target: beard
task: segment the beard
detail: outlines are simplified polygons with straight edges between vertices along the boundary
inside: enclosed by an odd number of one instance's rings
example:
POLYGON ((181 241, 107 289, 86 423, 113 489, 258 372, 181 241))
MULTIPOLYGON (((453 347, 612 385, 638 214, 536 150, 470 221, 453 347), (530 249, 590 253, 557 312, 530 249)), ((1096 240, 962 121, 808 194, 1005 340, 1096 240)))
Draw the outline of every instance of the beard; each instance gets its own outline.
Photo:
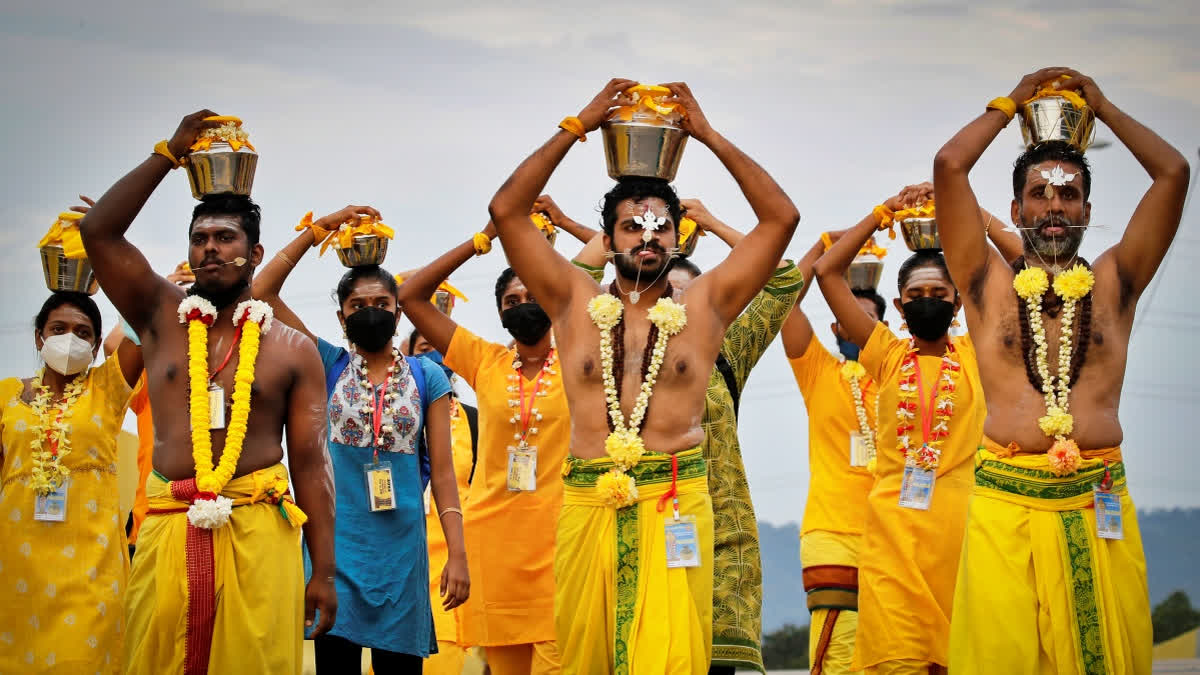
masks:
POLYGON ((209 301, 219 311, 229 306, 239 298, 250 285, 249 277, 245 277, 228 286, 207 286, 198 281, 186 290, 187 296, 199 296, 209 301))
POLYGON ((1061 215, 1049 215, 1035 220, 1031 226, 1022 227, 1021 233, 1026 253, 1032 253, 1045 262, 1069 261, 1075 257, 1081 245, 1086 228, 1081 224, 1061 215), (1063 227, 1063 233, 1059 235, 1047 235, 1043 232, 1047 226, 1063 227))
POLYGON ((658 279, 669 271, 675 260, 655 241, 639 245, 626 254, 614 251, 613 263, 618 275, 627 280, 634 281, 640 279, 658 279), (637 254, 644 250, 652 251, 658 254, 660 262, 657 266, 650 268, 645 267, 637 260, 637 254))

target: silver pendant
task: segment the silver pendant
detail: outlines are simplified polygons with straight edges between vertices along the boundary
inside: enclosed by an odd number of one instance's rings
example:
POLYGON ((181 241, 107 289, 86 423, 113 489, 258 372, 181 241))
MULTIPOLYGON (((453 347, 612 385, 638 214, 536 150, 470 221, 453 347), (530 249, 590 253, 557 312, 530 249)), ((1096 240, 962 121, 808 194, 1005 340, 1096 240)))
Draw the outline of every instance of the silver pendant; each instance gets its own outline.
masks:
POLYGON ((629 294, 630 301, 635 304, 639 303, 640 296, 640 292, 635 290, 629 294))

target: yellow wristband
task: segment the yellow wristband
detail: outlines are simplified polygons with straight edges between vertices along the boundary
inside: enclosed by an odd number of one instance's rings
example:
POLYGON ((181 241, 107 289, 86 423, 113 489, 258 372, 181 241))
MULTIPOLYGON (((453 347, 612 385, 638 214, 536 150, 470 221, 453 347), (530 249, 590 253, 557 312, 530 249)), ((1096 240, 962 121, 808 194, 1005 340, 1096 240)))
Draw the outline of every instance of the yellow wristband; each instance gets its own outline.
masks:
POLYGON ((172 164, 173 169, 181 167, 181 162, 170 152, 167 140, 160 140, 154 147, 154 153, 162 156, 168 159, 172 164))
POLYGON ((482 232, 478 232, 473 235, 472 242, 477 256, 485 255, 491 251, 492 247, 492 243, 489 237, 482 232))
POLYGON ((578 117, 570 116, 563 119, 558 126, 562 129, 578 137, 580 142, 586 142, 586 132, 582 122, 578 117))
POLYGON ((313 213, 310 211, 303 216, 301 221, 294 230, 299 232, 310 228, 314 237, 313 247, 319 246, 328 235, 329 231, 315 224, 312 217, 313 213))
POLYGON ((881 230, 885 229, 891 225, 894 219, 894 214, 889 208, 882 204, 875 207, 874 206, 873 213, 879 221, 878 229, 881 230))
POLYGON ((997 97, 989 102, 985 108, 989 110, 998 110, 1005 114, 1009 122, 1013 119, 1017 111, 1017 105, 1014 100, 1008 97, 997 97))
POLYGON ((825 251, 829 251, 833 246, 833 242, 828 232, 822 232, 820 239, 824 246, 825 251))

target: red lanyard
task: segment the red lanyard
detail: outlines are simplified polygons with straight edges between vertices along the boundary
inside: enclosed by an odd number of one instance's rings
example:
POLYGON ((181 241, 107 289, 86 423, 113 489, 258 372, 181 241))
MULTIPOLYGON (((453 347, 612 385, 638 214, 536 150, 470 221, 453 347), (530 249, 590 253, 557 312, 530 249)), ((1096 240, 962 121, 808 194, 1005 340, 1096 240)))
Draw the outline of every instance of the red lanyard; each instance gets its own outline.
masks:
POLYGON ((210 375, 209 380, 211 381, 215 380, 216 376, 224 369, 229 362, 240 339, 242 328, 242 324, 239 324, 236 329, 233 337, 233 341, 230 346, 223 360, 214 372, 210 375))
POLYGON ((532 411, 536 404, 537 397, 545 371, 545 366, 542 367, 534 381, 533 390, 527 406, 525 396, 525 376, 518 370, 521 421, 520 436, 521 445, 524 445, 527 437, 530 426, 530 419, 532 415, 532 411))
POLYGON ((679 511, 679 504, 677 486, 678 464, 678 459, 676 454, 671 454, 672 474, 672 480, 671 487, 660 498, 657 505, 657 509, 660 513, 664 510, 667 500, 671 499, 673 502, 675 520, 678 521, 680 516, 679 511))
MULTIPOLYGON (((933 385, 930 395, 930 402, 928 407, 921 405, 920 413, 921 413, 923 445, 929 445, 934 411, 938 391, 942 377, 946 370, 947 361, 944 356, 941 361, 938 376, 933 385)), ((916 380, 918 404, 923 404, 922 394, 923 388, 922 374, 918 354, 913 354, 913 360, 916 380)), ((952 351, 952 347, 948 347, 948 351, 952 351)))

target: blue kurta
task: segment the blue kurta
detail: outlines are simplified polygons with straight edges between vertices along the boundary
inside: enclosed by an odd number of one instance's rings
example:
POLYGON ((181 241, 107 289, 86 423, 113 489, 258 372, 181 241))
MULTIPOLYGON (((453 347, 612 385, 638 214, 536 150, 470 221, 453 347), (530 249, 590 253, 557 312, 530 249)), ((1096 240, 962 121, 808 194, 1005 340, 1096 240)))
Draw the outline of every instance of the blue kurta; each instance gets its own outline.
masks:
MULTIPOLYGON (((374 437, 370 388, 362 386, 361 359, 354 355, 338 377, 328 402, 329 442, 336 492, 335 554, 337 567, 335 584, 339 603, 337 619, 330 633, 364 646, 425 657, 436 651, 429 591, 425 515, 419 449, 426 414, 412 368, 402 359, 390 391, 396 398, 388 403, 394 413, 382 423, 393 428, 374 437), (373 462, 377 450, 379 461, 391 463, 395 510, 370 512, 364 466, 373 462)), ((426 402, 431 403, 450 393, 450 384, 440 369, 429 363, 423 369, 426 402)), ((347 351, 319 339, 318 347, 328 379, 347 351)), ((384 394, 382 384, 375 388, 376 395, 384 394)))

